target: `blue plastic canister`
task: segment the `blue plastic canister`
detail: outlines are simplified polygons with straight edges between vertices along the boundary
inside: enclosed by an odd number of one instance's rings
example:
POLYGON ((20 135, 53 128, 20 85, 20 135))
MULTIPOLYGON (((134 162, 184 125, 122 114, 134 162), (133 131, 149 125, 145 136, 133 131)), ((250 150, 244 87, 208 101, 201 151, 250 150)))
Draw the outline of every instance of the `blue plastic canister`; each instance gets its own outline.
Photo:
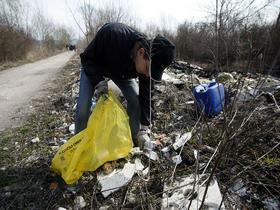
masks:
POLYGON ((205 115, 210 116, 208 117, 214 116, 220 113, 222 110, 224 106, 225 102, 225 92, 223 84, 219 83, 218 83, 214 81, 207 84, 202 84, 194 88, 194 94, 196 101, 196 106, 199 111, 203 110, 203 108, 205 108, 204 113, 205 111, 205 115))

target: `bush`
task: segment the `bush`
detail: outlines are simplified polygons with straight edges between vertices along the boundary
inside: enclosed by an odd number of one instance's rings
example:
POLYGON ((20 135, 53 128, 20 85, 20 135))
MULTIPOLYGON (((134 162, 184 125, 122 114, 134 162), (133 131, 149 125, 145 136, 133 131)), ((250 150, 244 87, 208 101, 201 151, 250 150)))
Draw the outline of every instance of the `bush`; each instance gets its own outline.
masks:
POLYGON ((34 43, 34 39, 28 34, 24 33, 24 31, 20 29, 15 29, 15 28, 3 25, 0 25, 0 35, 1 33, 0 40, 0 44, 1 48, 0 55, 0 62, 13 61, 19 60, 25 58, 28 52, 32 47, 34 43))

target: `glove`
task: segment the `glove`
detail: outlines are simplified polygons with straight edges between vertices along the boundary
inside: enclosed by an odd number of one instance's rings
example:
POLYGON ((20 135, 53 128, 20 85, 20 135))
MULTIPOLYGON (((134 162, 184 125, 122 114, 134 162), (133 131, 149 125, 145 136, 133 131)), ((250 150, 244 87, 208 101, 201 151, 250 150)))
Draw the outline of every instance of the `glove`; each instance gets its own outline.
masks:
POLYGON ((108 95, 108 83, 109 79, 106 79, 102 81, 97 84, 95 88, 96 90, 96 91, 95 93, 98 99, 100 96, 106 94, 104 95, 108 95))
POLYGON ((141 125, 140 128, 140 129, 137 135, 137 143, 140 148, 146 150, 152 150, 154 147, 154 145, 149 136, 149 128, 150 127, 141 125))

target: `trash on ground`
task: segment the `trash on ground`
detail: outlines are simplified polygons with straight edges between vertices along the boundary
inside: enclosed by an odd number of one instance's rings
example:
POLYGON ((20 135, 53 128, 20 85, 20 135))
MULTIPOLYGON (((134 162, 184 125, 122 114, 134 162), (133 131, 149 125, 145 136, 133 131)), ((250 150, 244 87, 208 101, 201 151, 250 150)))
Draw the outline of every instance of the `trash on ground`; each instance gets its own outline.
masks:
POLYGON ((154 150, 156 146, 156 142, 155 141, 151 141, 150 139, 146 141, 145 141, 143 150, 154 150))
POLYGON ((225 83, 223 84, 227 83, 231 83, 234 82, 234 78, 232 74, 227 72, 222 72, 220 73, 219 73, 217 77, 217 81, 220 83, 225 83))
POLYGON ((72 134, 76 133, 75 132, 75 124, 71 124, 69 127, 69 132, 72 134))
POLYGON ((105 198, 122 187, 128 184, 132 178, 136 171, 136 165, 129 162, 125 164, 123 169, 116 169, 111 173, 107 175, 103 175, 99 174, 98 173, 97 178, 102 188, 101 190, 102 194, 105 198))
MULTIPOLYGON (((198 184, 194 185, 195 179, 194 174, 186 177, 177 177, 171 187, 167 184, 164 185, 164 192, 162 200, 162 209, 188 209, 189 205, 191 210, 196 210, 200 207, 205 190, 205 183, 202 187, 198 184)), ((205 209, 214 210, 218 210, 220 205, 222 201, 222 196, 216 179, 213 179, 209 185, 206 197, 204 204, 205 209)), ((201 176, 197 176, 201 178, 199 179, 205 178, 210 175, 205 175, 201 176)), ((220 209, 225 209, 225 208, 223 203, 220 209)))
POLYGON ((113 164, 109 162, 105 163, 102 167, 104 174, 110 174, 114 169, 113 164))
POLYGON ((50 190, 56 190, 58 187, 58 183, 56 182, 52 182, 49 187, 50 190))
POLYGON ((188 141, 191 139, 192 135, 192 133, 190 132, 186 132, 188 133, 184 133, 183 135, 176 139, 175 143, 173 144, 173 148, 176 150, 181 147, 188 141))
POLYGON ((75 209, 78 209, 76 210, 81 209, 85 207, 86 207, 86 202, 82 196, 78 196, 74 199, 74 203, 75 207, 74 205, 75 209))
POLYGON ((108 206, 103 206, 98 209, 99 210, 108 210, 112 207, 108 206))
POLYGON ((279 210, 280 208, 280 203, 277 199, 273 198, 266 198, 263 202, 265 209, 270 210, 279 210))
POLYGON ((53 151, 57 151, 59 148, 59 146, 51 146, 51 148, 53 151))
POLYGON ((136 172, 140 172, 143 171, 144 167, 144 166, 141 161, 140 159, 136 158, 134 162, 135 162, 135 168, 136 172))
POLYGON ((175 85, 177 85, 184 84, 186 81, 181 80, 177 78, 176 77, 173 73, 169 72, 164 72, 162 76, 162 80, 166 82, 173 83, 175 85))
POLYGON ((130 151, 131 154, 134 155, 138 155, 143 154, 143 151, 139 148, 141 147, 133 147, 130 151))
POLYGON ((25 163, 29 163, 34 162, 40 158, 41 157, 39 157, 35 155, 33 155, 29 156, 26 160, 25 163))
POLYGON ((40 141, 39 137, 37 137, 31 140, 32 143, 36 143, 40 142, 40 141))
POLYGON ((185 102, 185 104, 190 105, 194 104, 194 101, 189 101, 185 102))
POLYGON ((204 113, 208 116, 215 116, 220 113, 223 109, 225 102, 225 92, 223 84, 219 83, 215 82, 200 85, 194 88, 194 94, 196 101, 196 106, 197 108, 200 112, 204 110, 204 113))
POLYGON ((149 151, 145 151, 144 154, 150 159, 154 161, 158 160, 159 158, 156 152, 151 150, 147 150, 149 151))
POLYGON ((180 155, 174 155, 176 156, 172 156, 171 158, 173 162, 174 163, 178 165, 179 164, 182 162, 182 159, 180 155))
POLYGON ((248 192, 248 189, 246 185, 242 180, 243 179, 237 179, 234 183, 232 187, 228 190, 231 191, 231 192, 236 194, 240 197, 244 197, 248 195, 247 190, 248 192))

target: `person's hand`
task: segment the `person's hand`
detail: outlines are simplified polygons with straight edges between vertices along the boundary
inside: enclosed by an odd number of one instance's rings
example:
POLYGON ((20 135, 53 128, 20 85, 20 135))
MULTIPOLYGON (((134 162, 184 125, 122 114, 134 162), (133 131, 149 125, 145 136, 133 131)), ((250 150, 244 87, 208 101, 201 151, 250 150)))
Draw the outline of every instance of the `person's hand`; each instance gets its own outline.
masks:
POLYGON ((140 130, 137 135, 137 146, 141 148, 142 149, 144 148, 145 144, 145 143, 150 141, 150 138, 147 131, 145 130, 140 130))
POLYGON ((100 96, 106 94, 104 95, 108 95, 108 79, 106 79, 102 81, 97 84, 95 88, 96 90, 96 95, 98 99, 100 96))
POLYGON ((152 150, 154 147, 154 145, 150 138, 149 133, 150 135, 149 128, 150 127, 146 126, 141 125, 140 129, 137 135, 137 144, 139 145, 136 145, 142 149, 147 150, 152 150))

